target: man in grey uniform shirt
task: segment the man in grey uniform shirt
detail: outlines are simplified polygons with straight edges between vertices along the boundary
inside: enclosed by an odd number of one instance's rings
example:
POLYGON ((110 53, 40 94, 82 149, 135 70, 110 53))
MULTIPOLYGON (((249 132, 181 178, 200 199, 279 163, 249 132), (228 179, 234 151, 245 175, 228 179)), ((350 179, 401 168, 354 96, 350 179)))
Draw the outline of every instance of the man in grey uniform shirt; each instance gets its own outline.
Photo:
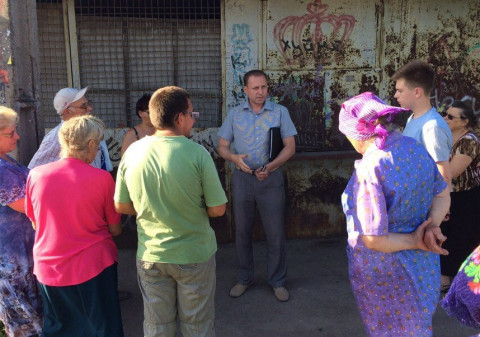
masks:
POLYGON ((236 168, 232 178, 232 193, 234 217, 236 230, 236 243, 237 257, 239 265, 237 282, 231 290, 229 295, 235 298, 241 296, 249 286, 253 284, 254 271, 252 245, 252 230, 254 222, 255 205, 258 206, 266 236, 268 247, 268 282, 273 289, 276 298, 280 301, 288 301, 289 295, 285 285, 287 267, 286 262, 285 235, 284 225, 285 195, 282 166, 295 152, 295 141, 294 137, 297 133, 286 108, 267 99, 268 95, 267 76, 262 70, 252 70, 244 75, 244 90, 248 98, 245 103, 231 110, 227 116, 218 134, 219 138, 218 151, 221 157, 234 163, 236 168), (279 127, 284 147, 275 159, 269 162, 269 131, 270 127, 279 127), (232 153, 229 146, 234 142, 237 153, 232 153))

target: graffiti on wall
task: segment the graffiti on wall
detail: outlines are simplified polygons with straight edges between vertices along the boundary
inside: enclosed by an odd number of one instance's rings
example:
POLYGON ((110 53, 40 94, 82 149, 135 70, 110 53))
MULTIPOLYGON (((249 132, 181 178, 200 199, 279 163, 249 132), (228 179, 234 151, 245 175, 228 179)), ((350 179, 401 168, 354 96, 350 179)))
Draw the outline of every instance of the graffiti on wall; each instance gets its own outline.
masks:
POLYGON ((252 39, 250 35, 250 26, 247 24, 234 24, 232 28, 233 33, 231 38, 232 48, 231 62, 233 69, 233 85, 232 94, 235 101, 228 107, 234 106, 245 99, 245 95, 243 91, 243 76, 249 69, 252 63, 251 56, 251 45, 252 39))
POLYGON ((476 108, 477 106, 477 98, 472 96, 466 95, 462 97, 457 97, 449 96, 439 97, 439 93, 438 89, 434 89, 430 98, 433 105, 438 109, 436 110, 442 111, 448 109, 452 105, 455 100, 465 101, 472 109, 475 115, 480 115, 480 108, 476 108))
MULTIPOLYGON (((218 140, 217 133, 219 128, 208 128, 206 129, 196 128, 192 130, 192 135, 191 139, 195 142, 201 145, 210 153, 216 164, 221 160, 217 150, 218 140)), ((121 158, 121 146, 124 137, 129 128, 114 128, 116 129, 106 128, 104 138, 108 148, 110 159, 114 167, 119 165, 121 158)), ((219 168, 223 167, 223 160, 218 167, 219 168)))
POLYGON ((480 71, 478 65, 480 61, 480 42, 472 47, 460 46, 460 50, 452 50, 453 42, 458 36, 453 32, 444 33, 444 34, 435 40, 435 46, 431 51, 429 55, 428 62, 433 65, 436 73, 435 85, 431 97, 432 104, 439 110, 448 108, 455 100, 461 100, 471 104, 473 110, 478 116, 480 113, 480 71))
POLYGON ((270 93, 274 100, 287 107, 298 132, 296 139, 297 151, 326 151, 352 149, 350 144, 338 129, 340 107, 344 101, 362 92, 369 91, 378 95, 380 80, 378 73, 374 71, 365 71, 360 73, 353 70, 329 70, 320 65, 315 71, 303 72, 288 71, 279 75, 274 73, 270 75, 270 93))
POLYGON ((328 5, 322 4, 321 0, 315 0, 307 5, 307 14, 300 16, 288 16, 280 20, 274 27, 274 38, 275 44, 282 54, 285 60, 288 65, 300 65, 313 58, 318 64, 328 62, 328 59, 333 56, 337 62, 341 61, 343 55, 342 51, 354 28, 356 19, 351 15, 341 15, 327 14, 328 5))
POLYGON ((288 72, 275 79, 275 83, 270 83, 270 95, 280 104, 286 107, 289 111, 291 118, 297 129, 298 133, 296 139, 297 151, 310 151, 337 150, 350 148, 349 144, 345 141, 345 137, 338 132, 338 115, 340 108, 340 101, 348 96, 347 90, 342 87, 341 81, 333 80, 330 71, 324 71, 322 66, 319 66, 316 71, 303 74, 296 74, 288 72))

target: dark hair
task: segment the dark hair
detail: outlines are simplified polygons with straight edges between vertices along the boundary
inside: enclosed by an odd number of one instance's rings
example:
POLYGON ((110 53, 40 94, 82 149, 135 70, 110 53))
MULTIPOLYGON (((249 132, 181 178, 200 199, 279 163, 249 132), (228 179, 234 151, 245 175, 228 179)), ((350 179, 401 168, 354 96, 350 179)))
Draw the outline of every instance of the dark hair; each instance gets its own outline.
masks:
POLYGON ((409 87, 418 87, 422 88, 426 95, 429 96, 433 88, 434 84, 435 74, 433 68, 427 63, 423 61, 419 60, 415 60, 406 64, 399 69, 393 74, 392 78, 395 82, 400 79, 404 79, 409 87))
POLYGON ((179 87, 173 86, 168 86, 159 89, 153 93, 149 103, 150 118, 153 126, 157 129, 161 129, 174 128, 175 126, 174 122, 176 117, 179 113, 185 113, 188 109, 189 95, 187 91, 179 87))
POLYGON ((249 78, 253 76, 257 77, 261 77, 262 75, 268 82, 268 78, 266 74, 266 73, 260 70, 252 70, 250 71, 249 71, 244 75, 243 80, 244 86, 248 86, 248 82, 249 78))
POLYGON ((140 111, 144 111, 148 110, 149 101, 150 101, 152 94, 150 93, 144 93, 142 97, 137 100, 136 105, 136 113, 138 117, 140 117, 139 112, 140 111))
POLYGON ((469 128, 474 128, 476 127, 478 122, 476 117, 471 106, 464 101, 459 101, 457 100, 452 103, 451 107, 461 109, 460 113, 460 117, 463 119, 469 120, 466 126, 469 128))

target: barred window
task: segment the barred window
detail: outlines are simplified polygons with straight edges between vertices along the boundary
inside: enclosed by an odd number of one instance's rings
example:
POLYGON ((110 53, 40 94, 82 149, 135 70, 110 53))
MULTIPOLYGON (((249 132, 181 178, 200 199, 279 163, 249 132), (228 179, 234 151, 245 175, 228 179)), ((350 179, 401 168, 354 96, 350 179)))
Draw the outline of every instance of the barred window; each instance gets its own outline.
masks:
POLYGON ((39 27, 42 111, 45 118, 46 127, 52 127, 59 122, 52 104, 55 93, 61 88, 77 84, 90 87, 88 97, 92 102, 95 114, 102 118, 107 127, 120 127, 131 126, 138 122, 135 112, 135 102, 146 92, 152 92, 165 85, 177 85, 189 91, 195 110, 202 112, 195 127, 215 127, 221 125, 222 88, 220 0, 174 1, 160 1, 148 0, 128 1, 69 0, 59 1, 37 0, 38 23, 39 27), (73 16, 74 22, 69 21, 73 16))

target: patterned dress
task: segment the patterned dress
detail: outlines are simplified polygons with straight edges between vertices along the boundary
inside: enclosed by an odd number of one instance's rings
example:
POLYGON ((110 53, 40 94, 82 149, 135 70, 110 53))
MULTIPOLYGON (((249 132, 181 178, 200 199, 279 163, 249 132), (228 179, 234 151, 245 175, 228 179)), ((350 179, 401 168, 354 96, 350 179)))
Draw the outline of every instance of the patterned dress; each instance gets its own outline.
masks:
POLYGON ((442 301, 442 305, 448 314, 456 318, 464 325, 475 328, 480 329, 480 245, 473 252, 465 261, 462 265, 453 281, 450 289, 446 296, 442 301))
POLYGON ((450 162, 454 156, 459 154, 471 157, 472 162, 457 178, 452 180, 451 204, 449 221, 443 222, 441 226, 442 232, 448 238, 442 247, 449 251, 449 255, 444 255, 440 256, 441 271, 442 275, 454 277, 462 264, 465 260, 480 243, 480 198, 480 143, 478 138, 473 132, 468 132, 458 139, 451 151, 450 162))
POLYGON ((369 336, 432 336, 432 318, 436 308, 440 292, 440 268, 438 255, 420 250, 405 250, 392 253, 383 253, 366 248, 360 235, 386 235, 390 232, 409 233, 413 231, 426 219, 434 195, 438 194, 447 186, 440 174, 434 162, 423 147, 413 139, 394 132, 387 138, 383 151, 373 145, 367 150, 362 159, 355 163, 355 170, 342 196, 342 202, 347 221, 348 241, 347 252, 349 263, 349 274, 353 292, 365 326, 369 336))
POLYGON ((10 208, 8 204, 25 197, 25 187, 28 169, 9 157, 15 164, 0 157, 0 283, 0 319, 4 324, 8 334, 12 336, 29 336, 41 333, 42 319, 42 310, 40 296, 37 290, 36 280, 33 274, 33 259, 32 252, 34 240, 34 231, 31 223, 25 215, 10 208))

